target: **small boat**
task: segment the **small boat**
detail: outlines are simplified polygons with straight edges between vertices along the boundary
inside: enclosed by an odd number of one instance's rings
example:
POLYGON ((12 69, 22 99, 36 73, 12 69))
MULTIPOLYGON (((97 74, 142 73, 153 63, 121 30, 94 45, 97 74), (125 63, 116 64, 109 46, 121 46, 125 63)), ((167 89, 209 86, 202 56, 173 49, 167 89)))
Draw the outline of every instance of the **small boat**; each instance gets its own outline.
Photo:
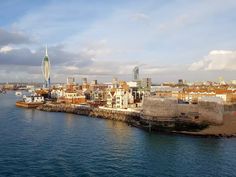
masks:
POLYGON ((17 91, 16 93, 15 91, 15 95, 18 96, 22 96, 22 92, 17 91))

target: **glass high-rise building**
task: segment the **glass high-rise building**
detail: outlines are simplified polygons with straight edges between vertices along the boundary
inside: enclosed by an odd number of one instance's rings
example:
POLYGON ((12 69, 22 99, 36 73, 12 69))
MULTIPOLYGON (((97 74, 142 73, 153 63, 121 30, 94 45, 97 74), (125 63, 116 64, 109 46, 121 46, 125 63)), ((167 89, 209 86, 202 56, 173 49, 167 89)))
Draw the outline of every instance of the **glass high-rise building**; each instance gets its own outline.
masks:
POLYGON ((139 68, 137 65, 133 70, 133 81, 138 81, 139 79, 139 68))

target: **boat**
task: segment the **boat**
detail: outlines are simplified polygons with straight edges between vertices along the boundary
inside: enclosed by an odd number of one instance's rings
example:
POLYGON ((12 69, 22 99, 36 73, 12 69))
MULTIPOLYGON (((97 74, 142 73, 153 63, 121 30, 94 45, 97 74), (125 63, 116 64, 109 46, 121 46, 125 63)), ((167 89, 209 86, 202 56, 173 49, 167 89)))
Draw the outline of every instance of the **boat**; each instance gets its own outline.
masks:
POLYGON ((22 96, 22 92, 16 91, 15 94, 17 96, 22 96))

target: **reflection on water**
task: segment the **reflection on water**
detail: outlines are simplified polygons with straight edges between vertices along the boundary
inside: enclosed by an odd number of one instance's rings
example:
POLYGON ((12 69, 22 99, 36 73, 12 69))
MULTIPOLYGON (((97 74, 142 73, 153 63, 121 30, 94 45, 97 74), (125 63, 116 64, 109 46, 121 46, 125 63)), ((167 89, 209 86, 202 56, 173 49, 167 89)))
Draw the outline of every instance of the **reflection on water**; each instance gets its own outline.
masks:
POLYGON ((68 128, 72 127, 73 121, 76 117, 77 116, 78 118, 78 115, 68 114, 65 115, 66 119, 66 124, 68 128))
POLYGON ((116 121, 108 120, 106 121, 105 122, 106 128, 110 130, 111 130, 112 134, 110 134, 110 137, 114 139, 114 141, 116 141, 120 143, 129 141, 130 136, 132 136, 132 132, 130 128, 128 128, 128 125, 122 122, 116 121))
POLYGON ((165 135, 157 133, 149 133, 133 127, 121 122, 63 113, 42 112, 38 110, 15 108, 15 94, 9 94, 4 96, 0 96, 0 115, 0 176, 128 176, 179 176, 183 177, 214 176, 235 176, 236 162, 236 139, 197 138, 195 137, 165 135))
POLYGON ((31 122, 34 117, 35 114, 35 110, 33 109, 26 109, 22 108, 23 116, 23 117, 27 122, 31 122))

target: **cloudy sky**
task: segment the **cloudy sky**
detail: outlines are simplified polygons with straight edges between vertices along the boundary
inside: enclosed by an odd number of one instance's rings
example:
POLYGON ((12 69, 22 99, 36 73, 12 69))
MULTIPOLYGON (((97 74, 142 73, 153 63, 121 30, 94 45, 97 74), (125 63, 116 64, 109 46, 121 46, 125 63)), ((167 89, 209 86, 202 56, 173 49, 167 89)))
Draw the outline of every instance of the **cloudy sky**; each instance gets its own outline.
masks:
POLYGON ((0 82, 13 81, 32 81, 43 82, 40 66, 45 53, 44 49, 47 44, 52 67, 52 73, 51 78, 52 82, 63 82, 69 76, 75 76, 78 81, 83 77, 87 77, 91 80, 96 78, 100 81, 109 81, 113 76, 127 80, 132 78, 132 68, 139 65, 141 77, 151 77, 154 82, 158 83, 164 81, 175 81, 180 78, 192 81, 216 80, 221 76, 228 80, 236 79, 236 0, 134 0, 39 0, 9 0, 0 2, 0 82))

